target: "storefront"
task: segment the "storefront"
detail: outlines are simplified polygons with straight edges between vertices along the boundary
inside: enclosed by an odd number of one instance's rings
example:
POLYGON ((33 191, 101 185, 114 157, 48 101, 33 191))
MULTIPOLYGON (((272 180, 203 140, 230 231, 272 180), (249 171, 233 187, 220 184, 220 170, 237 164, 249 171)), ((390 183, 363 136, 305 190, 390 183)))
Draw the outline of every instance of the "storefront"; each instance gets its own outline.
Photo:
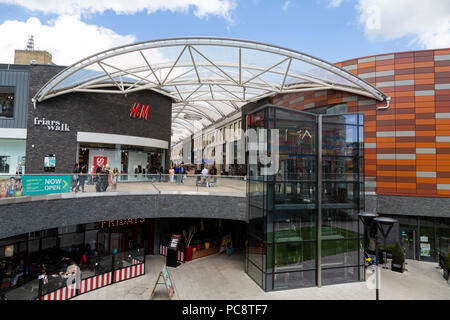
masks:
POLYGON ((116 168, 123 174, 143 174, 156 173, 165 163, 164 159, 167 151, 159 148, 155 148, 125 145, 117 145, 93 143, 79 143, 79 163, 81 166, 85 165, 94 171, 100 164, 108 164, 112 170, 116 168))
MULTIPOLYGON (((123 220, 115 220, 43 230, 0 240, 0 294, 6 297, 19 294, 13 289, 22 288, 23 296, 14 297, 21 299, 36 298, 36 290, 32 290, 32 286, 45 269, 48 276, 55 275, 65 271, 70 261, 74 261, 81 270, 81 279, 85 279, 102 274, 108 271, 122 268, 131 255, 143 263, 143 257, 147 254, 153 254, 153 224, 151 219, 127 219, 123 220)), ((54 281, 50 281, 50 286, 45 286, 43 296, 57 287, 54 281)), ((131 260, 131 265, 135 264, 131 260)))
POLYGON ((438 262, 438 257, 439 239, 447 237, 450 237, 450 218, 397 215, 385 215, 398 221, 398 232, 394 232, 394 235, 390 237, 389 243, 394 243, 394 241, 399 241, 405 252, 406 259, 410 259, 433 262, 438 262))

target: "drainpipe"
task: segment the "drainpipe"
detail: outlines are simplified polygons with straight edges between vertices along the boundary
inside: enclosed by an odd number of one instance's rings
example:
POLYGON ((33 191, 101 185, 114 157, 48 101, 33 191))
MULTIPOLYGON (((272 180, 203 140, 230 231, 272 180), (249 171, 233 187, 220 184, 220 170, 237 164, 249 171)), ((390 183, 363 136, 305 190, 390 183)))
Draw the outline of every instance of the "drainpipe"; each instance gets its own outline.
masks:
POLYGON ((387 104, 386 105, 386 106, 376 108, 379 109, 388 109, 390 105, 391 98, 390 96, 386 96, 386 100, 385 98, 387 104))

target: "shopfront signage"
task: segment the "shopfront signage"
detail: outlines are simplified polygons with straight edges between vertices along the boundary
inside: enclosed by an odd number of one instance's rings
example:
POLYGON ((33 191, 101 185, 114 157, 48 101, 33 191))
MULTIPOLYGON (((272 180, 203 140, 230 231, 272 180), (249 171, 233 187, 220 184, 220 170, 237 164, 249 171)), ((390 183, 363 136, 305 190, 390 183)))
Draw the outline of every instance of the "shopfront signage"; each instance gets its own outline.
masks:
POLYGON ((46 175, 44 176, 22 176, 23 187, 24 191, 24 195, 39 195, 57 193, 66 193, 70 191, 71 176, 63 175, 46 175))
POLYGON ((97 227, 100 229, 114 227, 122 226, 139 225, 144 223, 145 222, 145 218, 140 218, 142 219, 130 219, 112 220, 99 222, 97 227))
POLYGON ((95 158, 94 156, 94 171, 92 172, 96 173, 99 166, 101 168, 104 167, 102 166, 107 164, 107 157, 100 156, 96 156, 95 158))
POLYGON ((67 123, 64 123, 57 120, 49 120, 45 118, 40 119, 36 116, 34 119, 34 125, 37 126, 45 126, 47 127, 49 131, 59 131, 66 132, 70 131, 70 128, 67 123))
POLYGON ((142 105, 139 103, 134 103, 134 104, 130 109, 130 118, 136 118, 148 120, 149 115, 150 105, 142 105))

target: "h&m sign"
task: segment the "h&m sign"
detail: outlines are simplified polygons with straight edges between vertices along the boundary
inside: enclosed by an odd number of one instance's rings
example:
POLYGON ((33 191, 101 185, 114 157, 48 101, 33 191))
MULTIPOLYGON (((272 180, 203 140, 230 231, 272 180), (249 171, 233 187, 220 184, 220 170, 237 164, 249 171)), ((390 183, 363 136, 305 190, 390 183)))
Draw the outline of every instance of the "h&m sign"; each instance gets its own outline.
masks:
POLYGON ((34 125, 39 126, 45 126, 51 131, 63 131, 67 132, 71 130, 67 123, 63 123, 59 121, 55 120, 49 120, 44 118, 40 119, 38 117, 34 117, 34 125))
POLYGON ((133 103, 135 104, 130 108, 130 118, 136 118, 148 120, 150 105, 142 105, 137 103, 133 103))

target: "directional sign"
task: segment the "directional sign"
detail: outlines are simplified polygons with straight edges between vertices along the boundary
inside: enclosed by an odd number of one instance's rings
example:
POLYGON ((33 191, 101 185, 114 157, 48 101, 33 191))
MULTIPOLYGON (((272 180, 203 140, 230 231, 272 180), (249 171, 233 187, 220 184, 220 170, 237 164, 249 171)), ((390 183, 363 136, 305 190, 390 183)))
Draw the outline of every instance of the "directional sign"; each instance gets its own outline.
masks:
POLYGON ((71 176, 67 175, 44 175, 40 176, 38 175, 36 176, 22 176, 23 185, 24 191, 24 195, 36 195, 58 193, 63 193, 70 192, 71 176))

